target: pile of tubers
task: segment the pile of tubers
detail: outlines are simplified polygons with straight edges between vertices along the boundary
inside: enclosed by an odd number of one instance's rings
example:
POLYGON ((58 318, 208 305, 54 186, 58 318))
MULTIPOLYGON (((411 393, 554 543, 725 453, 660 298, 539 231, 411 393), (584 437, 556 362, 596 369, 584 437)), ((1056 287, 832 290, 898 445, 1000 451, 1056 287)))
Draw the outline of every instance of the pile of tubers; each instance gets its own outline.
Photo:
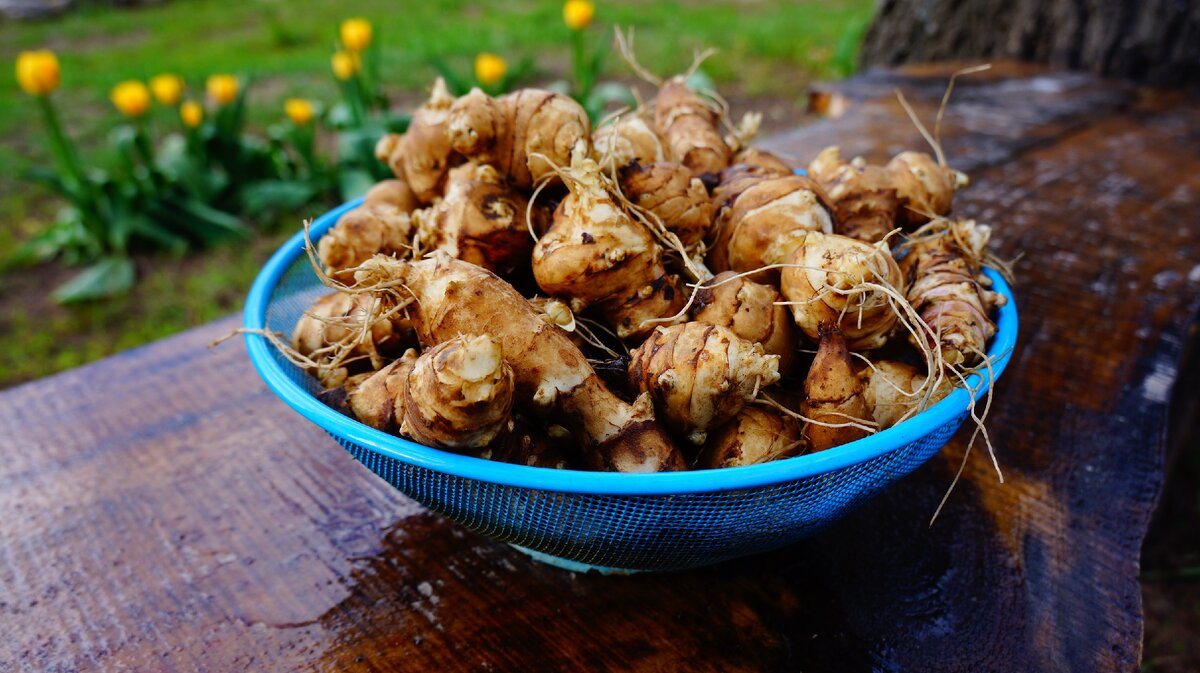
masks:
POLYGON ((630 472, 737 467, 829 449, 900 423, 946 396, 967 372, 984 368, 994 309, 1005 302, 983 275, 990 229, 971 220, 947 218, 953 195, 967 177, 922 152, 903 152, 884 165, 844 159, 836 146, 822 151, 800 176, 784 159, 748 146, 749 132, 730 131, 719 105, 679 76, 662 82, 655 97, 638 109, 606 119, 594 131, 584 109, 569 97, 531 88, 494 98, 477 89, 456 99, 439 79, 405 134, 383 137, 376 152, 396 176, 371 188, 360 207, 343 215, 310 252, 332 293, 317 300, 295 326, 291 355, 322 382, 322 400, 369 426, 449 451, 525 465, 630 472))

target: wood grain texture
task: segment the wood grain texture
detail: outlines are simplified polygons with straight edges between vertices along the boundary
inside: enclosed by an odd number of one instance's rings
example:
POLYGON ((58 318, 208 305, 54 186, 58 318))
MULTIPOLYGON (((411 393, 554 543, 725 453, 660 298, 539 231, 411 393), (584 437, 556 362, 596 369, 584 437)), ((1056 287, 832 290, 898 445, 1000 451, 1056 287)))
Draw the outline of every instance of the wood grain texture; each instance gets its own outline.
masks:
MULTIPOLYGON (((993 223, 1002 255, 1019 254, 1017 295, 1023 318, 1019 350, 997 389, 990 426, 1007 482, 1001 486, 984 455, 976 453, 937 524, 927 522, 962 456, 964 434, 929 464, 824 534, 779 552, 679 574, 605 578, 558 571, 425 511, 354 462, 334 441, 276 400, 261 384, 236 341, 208 351, 205 344, 236 326, 231 319, 0 395, 0 666, 2 671, 427 671, 591 670, 602 671, 1127 671, 1137 667, 1142 636, 1137 552, 1162 481, 1166 413, 1188 327, 1200 305, 1200 110, 1168 96, 1149 97, 1095 80, 1010 66, 963 87, 947 121, 946 146, 952 164, 969 170, 975 183, 957 200, 957 212, 993 223)), ((842 90, 849 107, 843 117, 776 137, 768 147, 808 157, 833 140, 878 158, 920 142, 889 96, 898 84, 927 112, 940 94, 945 71, 917 69, 851 80, 842 90)))

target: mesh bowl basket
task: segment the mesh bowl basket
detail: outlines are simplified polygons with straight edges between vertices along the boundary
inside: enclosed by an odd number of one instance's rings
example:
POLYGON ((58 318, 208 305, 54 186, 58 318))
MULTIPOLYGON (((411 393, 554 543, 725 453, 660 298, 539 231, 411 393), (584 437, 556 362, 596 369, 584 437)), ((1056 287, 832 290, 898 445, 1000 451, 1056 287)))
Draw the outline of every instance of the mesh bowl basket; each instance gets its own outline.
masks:
MULTIPOLYGON (((314 398, 319 389, 316 380, 289 362, 262 335, 246 335, 250 359, 271 390, 302 415, 329 433, 363 465, 416 501, 470 529, 511 544, 541 560, 576 570, 592 568, 608 571, 673 570, 699 566, 782 547, 817 531, 906 475, 938 452, 958 429, 968 414, 969 393, 960 387, 933 407, 897 426, 831 450, 752 466, 676 473, 624 474, 547 469, 494 462, 433 449, 365 426, 338 413, 314 398)), ((328 292, 312 271, 301 232, 283 245, 262 269, 247 298, 245 326, 289 334, 296 321, 318 296, 328 292)), ((998 317, 998 331, 989 348, 995 378, 1007 365, 1016 339, 1018 319, 1012 292, 999 274, 985 268, 997 291, 1009 298, 998 317)), ((328 212, 312 224, 311 235, 315 241, 360 200, 328 212)), ((968 379, 979 397, 990 383, 974 375, 968 379)))

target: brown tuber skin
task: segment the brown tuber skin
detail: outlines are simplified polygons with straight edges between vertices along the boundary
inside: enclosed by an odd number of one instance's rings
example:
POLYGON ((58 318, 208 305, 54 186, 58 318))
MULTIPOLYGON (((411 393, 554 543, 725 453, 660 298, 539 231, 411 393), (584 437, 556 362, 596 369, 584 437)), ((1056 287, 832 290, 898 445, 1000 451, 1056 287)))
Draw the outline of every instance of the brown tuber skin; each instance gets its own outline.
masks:
POLYGON ((713 221, 714 210, 707 191, 702 182, 685 167, 677 163, 661 162, 642 165, 636 161, 623 166, 619 172, 619 183, 622 193, 637 206, 654 214, 662 223, 667 230, 675 234, 686 248, 691 248, 702 241, 713 221))
POLYGON ((345 386, 347 393, 347 404, 356 419, 368 426, 386 432, 397 434, 404 417, 404 389, 409 375, 418 358, 418 352, 413 349, 408 349, 403 356, 381 369, 357 381, 348 380, 345 386))
POLYGON ((881 430, 891 427, 938 402, 951 392, 953 387, 948 378, 927 382, 927 376, 914 367, 900 362, 880 360, 860 372, 859 377, 862 385, 864 402, 872 417, 881 430))
POLYGON ((669 151, 668 159, 684 165, 696 175, 716 174, 729 165, 732 152, 720 133, 719 116, 713 107, 687 86, 683 77, 676 77, 664 83, 654 99, 655 121, 659 134, 663 139, 669 151))
POLYGON ((365 338, 346 352, 343 362, 334 363, 335 352, 328 347, 352 339, 371 309, 372 297, 335 292, 317 299, 295 325, 291 339, 292 345, 299 354, 310 357, 324 364, 314 374, 325 388, 335 388, 341 386, 348 375, 365 370, 369 371, 382 367, 389 355, 401 352, 408 339, 408 324, 403 314, 389 319, 379 318, 373 321, 365 338))
MULTIPOLYGON (((832 233, 834 226, 833 214, 819 186, 808 178, 793 175, 757 181, 739 194, 729 207, 722 210, 716 223, 714 241, 709 254, 709 267, 716 272, 730 270, 742 272, 758 269, 768 264, 765 253, 773 243, 791 233, 810 231, 832 233)), ((770 278, 777 277, 777 271, 764 275, 770 278)))
POLYGON ((901 207, 897 214, 897 224, 910 229, 929 221, 932 217, 950 213, 954 191, 969 185, 968 177, 963 173, 938 164, 928 153, 905 151, 890 159, 886 167, 892 176, 901 207))
POLYGON ((786 306, 778 305, 783 299, 775 287, 755 282, 745 277, 738 277, 730 270, 718 275, 697 292, 691 313, 692 319, 729 328, 738 336, 750 342, 761 344, 766 353, 779 356, 779 371, 783 376, 790 372, 795 358, 796 340, 795 327, 786 306))
POLYGON ((449 92, 443 79, 437 78, 429 100, 414 112, 408 129, 404 135, 391 134, 384 136, 376 146, 375 155, 389 165, 396 176, 406 182, 418 200, 424 204, 430 204, 440 196, 448 169, 462 159, 455 155, 446 131, 446 125, 455 99, 449 92))
POLYGON ((631 352, 628 373, 630 388, 652 395, 657 410, 668 426, 694 444, 703 445, 709 432, 731 418, 755 397, 760 388, 776 383, 779 379, 778 356, 765 354, 761 345, 741 339, 729 329, 702 322, 691 322, 655 330, 640 347, 631 352))
POLYGON ((937 220, 921 230, 903 246, 909 250, 900 267, 908 282, 907 299, 936 336, 944 364, 952 366, 971 366, 980 362, 988 341, 995 333, 997 327, 988 315, 1007 300, 1004 296, 986 289, 988 281, 981 271, 981 263, 990 235, 990 228, 970 220, 937 220))
POLYGON ((489 335, 458 336, 442 342, 426 351, 414 362, 404 387, 404 417, 399 433, 427 445, 455 450, 476 449, 487 445, 500 434, 510 429, 514 392, 514 376, 512 368, 506 363, 500 344, 489 335))
POLYGON ((513 287, 481 267, 454 259, 438 250, 425 259, 413 262, 382 257, 371 259, 356 275, 361 286, 402 283, 414 300, 413 317, 420 341, 431 346, 461 335, 490 335, 500 344, 514 375, 516 405, 556 413, 558 420, 575 434, 583 448, 587 464, 594 469, 628 472, 647 472, 685 469, 682 456, 654 421, 653 406, 647 395, 628 405, 611 393, 599 380, 590 364, 564 331, 545 320, 513 287))
POLYGON ((688 299, 678 278, 667 274, 663 261, 662 249, 645 226, 631 218, 611 197, 605 177, 591 159, 577 159, 567 171, 565 180, 571 192, 556 209, 553 226, 534 246, 532 265, 534 276, 540 288, 548 294, 569 300, 571 309, 577 313, 589 306, 597 306, 622 339, 638 339, 655 328, 648 321, 678 314, 688 299))
POLYGON ((477 88, 453 103, 447 124, 447 134, 454 149, 476 163, 492 165, 502 174, 507 176, 509 184, 516 189, 528 190, 543 178, 554 175, 554 166, 568 166, 573 155, 587 156, 590 148, 590 122, 584 109, 570 97, 538 89, 522 89, 495 99, 477 88))
POLYGON ((839 227, 837 233, 868 242, 877 242, 895 228, 911 228, 928 221, 931 217, 949 213, 954 192, 967 184, 967 177, 960 172, 938 165, 929 154, 916 152, 903 152, 892 159, 886 166, 870 165, 860 156, 848 162, 843 159, 837 146, 831 146, 822 151, 809 165, 809 175, 827 191, 835 206, 839 227))
POLYGON ((666 161, 665 149, 661 139, 642 113, 621 115, 596 129, 592 136, 593 146, 592 158, 607 172, 613 168, 619 168, 635 162, 645 165, 666 161))
POLYGON ((401 212, 410 212, 420 207, 420 202, 407 183, 400 179, 388 179, 379 182, 368 190, 364 196, 363 206, 384 205, 390 206, 401 212))
POLYGON ((835 146, 824 149, 810 164, 808 169, 809 175, 825 189, 833 203, 837 220, 837 233, 870 243, 881 240, 896 227, 896 219, 899 202, 891 173, 882 166, 868 165, 860 156, 848 163, 841 158, 840 149, 835 146))
POLYGON ((319 241, 317 246, 319 258, 327 274, 335 280, 347 284, 353 282, 353 269, 376 254, 399 256, 411 253, 414 229, 409 213, 390 204, 376 202, 363 205, 342 215, 337 222, 319 241))
POLYGON ((721 171, 718 182, 713 189, 710 198, 714 206, 714 218, 719 218, 730 208, 739 195, 752 186, 766 179, 793 176, 793 172, 789 170, 782 170, 764 163, 759 164, 736 163, 721 171))
MULTIPOLYGON (((467 163, 452 169, 447 180, 444 198, 430 208, 414 213, 418 239, 424 248, 442 249, 455 257, 484 267, 504 277, 509 277, 528 267, 533 245, 527 222, 528 200, 521 194, 509 188, 495 169, 490 166, 467 163)), ((542 211, 534 209, 534 218, 539 217, 542 211)))
POLYGON ((696 468, 712 469, 750 465, 801 455, 806 451, 798 421, 774 409, 751 405, 744 408, 731 420, 710 435, 696 461, 696 468))
POLYGON ((782 176, 794 174, 794 170, 786 161, 774 154, 764 150, 751 147, 740 151, 733 156, 732 163, 733 167, 740 164, 757 169, 769 174, 774 174, 782 176))
POLYGON ((851 350, 860 351, 882 347, 897 324, 897 314, 886 293, 863 284, 889 285, 903 295, 904 285, 900 269, 883 243, 873 245, 843 236, 807 232, 777 241, 767 254, 771 262, 796 265, 783 269, 780 275, 780 291, 789 302, 795 324, 813 341, 819 341, 821 323, 838 324, 851 350))
POLYGON ((812 421, 805 424, 804 433, 811 452, 823 451, 864 437, 868 434, 860 428, 849 426, 848 423, 869 421, 870 417, 862 391, 862 383, 854 371, 844 337, 836 325, 821 323, 820 328, 820 340, 818 350, 804 385, 806 399, 802 408, 804 416, 812 421))

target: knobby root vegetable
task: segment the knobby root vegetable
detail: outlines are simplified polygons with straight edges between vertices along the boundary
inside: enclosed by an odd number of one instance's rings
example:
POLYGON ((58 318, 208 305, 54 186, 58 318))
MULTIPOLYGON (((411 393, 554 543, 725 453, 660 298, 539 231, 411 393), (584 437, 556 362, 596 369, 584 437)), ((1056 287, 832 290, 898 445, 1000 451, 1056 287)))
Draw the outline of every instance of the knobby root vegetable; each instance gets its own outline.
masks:
POLYGON ((661 140, 643 112, 621 115, 597 128, 592 136, 593 148, 593 157, 606 172, 625 166, 635 161, 643 165, 666 161, 665 149, 661 140))
POLYGON ((694 445, 703 445, 708 432, 731 418, 756 396, 760 388, 776 383, 779 379, 778 356, 765 354, 761 345, 744 340, 727 328, 701 322, 688 323, 657 328, 640 347, 631 352, 628 376, 631 389, 651 395, 659 414, 667 425, 694 445))
POLYGON ((769 261, 788 265, 780 273, 780 289, 789 304, 795 323, 813 341, 819 341, 821 323, 837 324, 851 350, 860 351, 881 347, 895 328, 901 310, 897 304, 903 300, 904 284, 900 269, 883 243, 870 244, 843 236, 813 232, 805 232, 776 242, 767 253, 769 261))
POLYGON ((758 269, 768 264, 764 255, 773 243, 789 234, 808 231, 832 233, 835 227, 832 210, 819 186, 808 178, 793 175, 758 181, 740 193, 730 206, 722 210, 715 225, 716 230, 709 257, 709 266, 716 272, 731 270, 740 272, 758 269))
POLYGON ((731 420, 710 435, 696 461, 696 467, 710 469, 751 465, 795 456, 804 453, 806 449, 799 424, 795 419, 774 409, 751 405, 744 408, 731 420))
POLYGON ((901 207, 897 214, 897 224, 910 229, 929 221, 933 217, 950 213, 954 191, 969 185, 969 180, 965 174, 940 164, 927 153, 905 151, 892 158, 886 166, 892 176, 901 207))
POLYGON ((381 369, 358 380, 348 379, 345 385, 347 404, 356 419, 373 428, 395 434, 403 421, 405 405, 404 390, 409 375, 418 358, 418 352, 414 349, 408 349, 401 357, 381 369))
POLYGON ((499 342, 484 333, 477 336, 457 336, 442 342, 426 351, 414 362, 404 387, 404 419, 400 427, 400 433, 426 445, 457 450, 479 448, 487 445, 501 433, 510 429, 514 394, 514 372, 506 362, 499 342))
POLYGON ((363 206, 370 206, 378 204, 390 206, 401 212, 410 212, 420 207, 420 202, 407 183, 400 179, 388 179, 379 182, 368 190, 364 196, 363 206))
POLYGON ((573 311, 578 313, 588 306, 596 306, 623 339, 636 339, 653 329, 655 320, 679 314, 686 302, 686 294, 678 277, 666 273, 662 249, 645 226, 630 217, 609 193, 607 179, 591 159, 577 157, 571 166, 563 171, 563 178, 570 192, 555 212, 553 225, 534 247, 532 262, 534 276, 540 288, 550 295, 568 300, 573 311))
POLYGON ((326 389, 341 386, 348 375, 366 370, 380 369, 390 357, 403 351, 407 344, 409 331, 405 317, 401 312, 388 317, 379 316, 372 319, 367 330, 364 325, 372 311, 373 300, 370 296, 335 292, 317 299, 295 325, 291 339, 292 347, 301 355, 318 364, 310 369, 326 389))
POLYGON ((343 283, 352 283, 354 268, 376 254, 401 256, 411 254, 414 229, 409 213, 390 204, 377 202, 369 205, 365 204, 342 215, 337 222, 318 242, 318 255, 326 273, 333 279, 343 283))
POLYGON ((811 452, 823 451, 865 437, 871 420, 863 394, 861 381, 854 371, 846 341, 835 323, 822 323, 819 328, 820 338, 818 350, 804 384, 806 398, 801 410, 806 419, 804 434, 811 452))
POLYGON ((861 371, 859 377, 862 383, 864 401, 872 418, 881 430, 891 427, 924 410, 950 393, 954 386, 947 377, 930 377, 914 367, 900 362, 879 360, 861 371))
POLYGON ((794 174, 792 167, 784 160, 771 152, 757 148, 750 147, 740 151, 734 155, 731 166, 744 165, 761 170, 765 172, 782 176, 794 174))
POLYGON ((391 134, 384 136, 376 146, 376 156, 389 165, 396 176, 406 181, 414 194, 423 204, 431 204, 440 195, 447 172, 460 158, 455 155, 446 128, 451 109, 456 99, 450 94, 443 79, 437 78, 429 100, 414 112, 407 131, 402 135, 391 134))
POLYGON ((702 241, 713 221, 714 210, 707 190, 702 182, 688 169, 680 164, 665 162, 645 164, 634 161, 624 165, 619 172, 619 186, 624 195, 638 207, 655 215, 669 232, 674 233, 686 248, 691 249, 702 241))
MULTIPOLYGON (((484 267, 506 278, 528 267, 533 245, 527 220, 528 201, 523 195, 507 186, 497 171, 491 166, 466 163, 451 170, 447 179, 444 198, 430 208, 415 212, 412 217, 416 225, 418 239, 425 249, 438 248, 455 257, 484 267)), ((537 216, 543 211, 534 209, 533 213, 537 216)))
POLYGON ((756 164, 736 163, 722 170, 718 177, 718 183, 712 188, 711 200, 714 206, 714 219, 718 218, 728 209, 741 193, 757 183, 767 179, 779 177, 786 177, 795 174, 790 170, 773 167, 764 161, 756 164))
POLYGON ((375 372, 366 372, 349 376, 337 387, 324 389, 315 395, 318 400, 340 413, 351 418, 358 419, 349 405, 349 395, 363 382, 372 376, 375 372))
POLYGON ((686 85, 686 78, 679 76, 666 81, 659 90, 654 100, 655 124, 669 151, 669 159, 685 166, 697 175, 708 173, 715 175, 729 165, 732 152, 719 131, 720 114, 713 103, 708 102, 686 85))
MULTIPOLYGON (((901 268, 908 283, 907 298, 932 333, 921 335, 940 349, 942 362, 951 366, 973 366, 984 357, 987 341, 995 334, 996 326, 989 316, 994 309, 1007 301, 1004 296, 987 289, 989 281, 981 269, 991 231, 989 226, 976 224, 973 220, 949 220, 939 219, 925 226, 903 245, 907 252, 902 261, 901 268)), ((915 338, 909 338, 917 345, 915 338)))
POLYGON ((510 285, 483 268, 454 259, 444 252, 436 251, 421 261, 398 260, 381 256, 371 259, 356 273, 360 291, 387 287, 398 302, 412 299, 412 316, 421 342, 430 347, 461 335, 489 335, 497 341, 513 371, 517 406, 556 414, 557 421, 575 433, 591 468, 625 472, 677 470, 685 467, 681 454, 655 422, 653 405, 648 395, 642 395, 632 404, 626 403, 605 388, 579 349, 561 329, 549 323, 510 285))
POLYGON ((857 157, 848 163, 841 158, 840 148, 834 146, 825 149, 809 164, 808 174, 825 189, 833 204, 837 220, 837 233, 871 243, 881 240, 895 228, 899 200, 891 172, 882 166, 868 165, 862 157, 857 157))
POLYGON ((762 345, 765 352, 779 357, 778 369, 781 375, 789 373, 795 358, 796 336, 792 319, 786 307, 779 304, 783 299, 774 286, 754 282, 729 270, 718 275, 696 294, 691 313, 692 319, 728 328, 741 338, 762 345))
POLYGON ((570 97, 538 89, 522 89, 499 98, 492 98, 477 88, 456 101, 451 108, 447 125, 448 136, 454 149, 477 163, 491 165, 508 178, 509 184, 516 189, 527 190, 542 179, 554 175, 555 167, 568 165, 573 155, 588 156, 590 148, 590 122, 584 109, 570 97))
POLYGON ((954 192, 968 183, 965 174, 939 165, 929 154, 909 151, 899 154, 885 166, 867 164, 861 156, 848 161, 842 158, 839 147, 831 146, 822 151, 809 165, 809 175, 826 189, 835 206, 839 226, 838 233, 869 242, 881 240, 887 233, 898 227, 911 228, 950 211, 954 192))

